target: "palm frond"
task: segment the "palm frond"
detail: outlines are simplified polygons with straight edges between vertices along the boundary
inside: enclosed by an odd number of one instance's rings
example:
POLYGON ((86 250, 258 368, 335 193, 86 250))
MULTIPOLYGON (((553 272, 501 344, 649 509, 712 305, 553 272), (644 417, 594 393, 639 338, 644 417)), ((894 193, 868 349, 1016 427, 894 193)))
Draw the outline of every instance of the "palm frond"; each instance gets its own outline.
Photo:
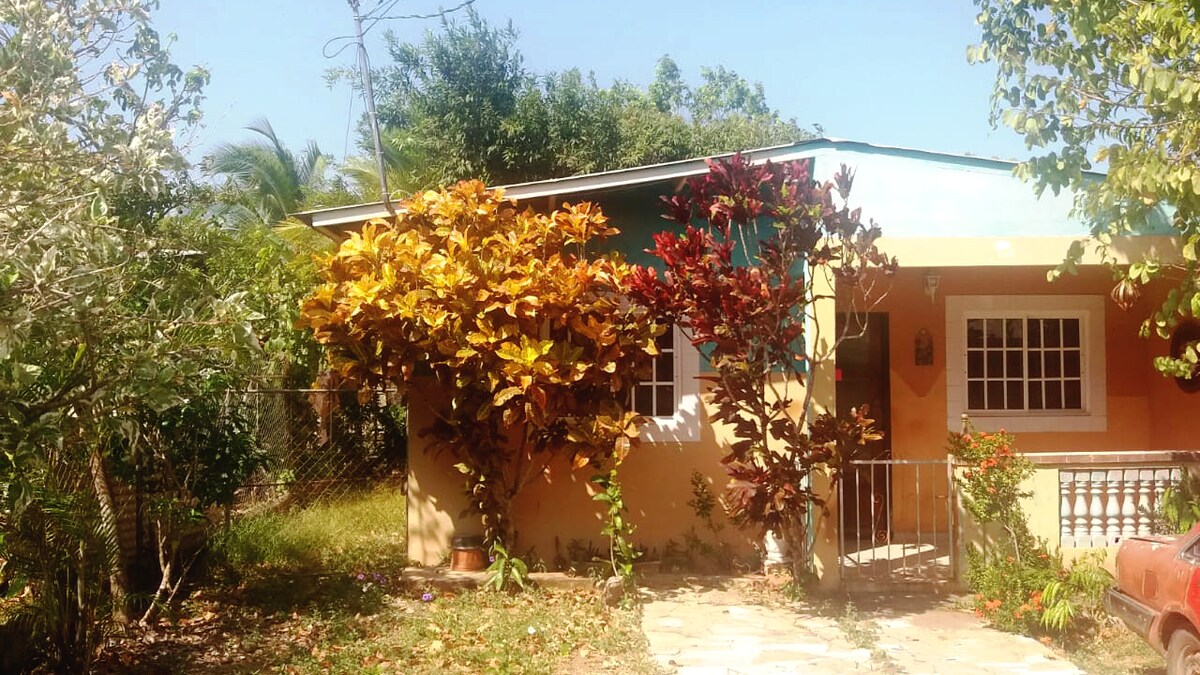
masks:
POLYGON ((322 181, 327 167, 326 159, 314 141, 310 141, 299 159, 286 148, 267 119, 258 119, 246 128, 262 138, 240 143, 226 143, 219 146, 206 158, 204 165, 209 174, 227 177, 237 189, 245 192, 250 196, 244 202, 249 210, 261 215, 261 222, 271 225, 282 220, 300 208, 308 190, 322 181))

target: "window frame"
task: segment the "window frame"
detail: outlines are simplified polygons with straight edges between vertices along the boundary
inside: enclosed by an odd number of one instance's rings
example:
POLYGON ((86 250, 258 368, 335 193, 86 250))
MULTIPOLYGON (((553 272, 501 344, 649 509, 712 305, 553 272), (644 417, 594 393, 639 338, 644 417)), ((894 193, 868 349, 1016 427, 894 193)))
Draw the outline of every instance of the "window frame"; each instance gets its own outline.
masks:
POLYGON ((658 339, 667 344, 659 344, 660 354, 652 358, 650 371, 651 375, 650 380, 641 380, 635 384, 631 393, 634 411, 638 410, 639 392, 644 388, 649 388, 650 406, 657 413, 660 409, 665 410, 669 409, 672 413, 664 415, 650 414, 644 416, 648 419, 659 418, 667 419, 671 417, 679 407, 682 393, 680 389, 680 358, 679 341, 673 326, 668 334, 661 335, 658 339), (658 372, 659 362, 665 354, 669 354, 671 358, 671 371, 670 376, 660 380, 658 372), (659 388, 663 385, 669 385, 671 389, 671 398, 669 402, 659 400, 659 388))
MULTIPOLYGON (((1104 297, 1099 295, 1037 295, 1015 296, 991 295, 959 296, 946 296, 946 350, 947 424, 950 429, 960 428, 962 414, 968 414, 976 427, 982 430, 1004 429, 1021 432, 1082 432, 1107 431, 1104 297), (1028 409, 1027 389, 1024 410, 1001 409, 985 410, 968 410, 967 387, 968 319, 1023 319, 1037 319, 1078 319, 1080 323, 1080 349, 1081 409, 1028 409)), ((1027 355, 1027 344, 1021 352, 1027 355)))
POLYGON ((647 417, 647 423, 641 427, 639 436, 644 443, 655 443, 694 442, 699 440, 700 432, 699 362, 700 356, 699 352, 677 327, 672 327, 674 356, 673 373, 677 405, 673 415, 647 417))

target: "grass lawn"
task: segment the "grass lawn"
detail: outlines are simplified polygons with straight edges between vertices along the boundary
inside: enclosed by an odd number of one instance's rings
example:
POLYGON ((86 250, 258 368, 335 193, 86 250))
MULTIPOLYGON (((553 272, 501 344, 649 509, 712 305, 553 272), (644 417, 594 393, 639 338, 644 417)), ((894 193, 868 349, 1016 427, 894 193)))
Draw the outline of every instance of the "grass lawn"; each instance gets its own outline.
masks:
POLYGON ((118 642, 107 654, 98 672, 127 673, 562 673, 591 672, 658 673, 647 651, 637 609, 607 609, 592 591, 535 591, 513 595, 482 591, 445 592, 405 586, 398 575, 404 548, 403 498, 390 491, 379 491, 289 514, 263 515, 241 520, 221 546, 225 562, 184 603, 175 621, 118 642), (363 524, 353 536, 339 535, 354 523, 363 524))
POLYGON ((1165 675, 1165 660, 1139 637, 1122 624, 1104 627, 1097 635, 1078 643, 1068 645, 1064 653, 1070 660, 1090 675, 1165 675))
POLYGON ((241 572, 262 571, 269 568, 290 570, 341 571, 359 571, 400 570, 406 562, 406 499, 398 486, 385 484, 371 490, 285 512, 252 512, 236 518, 227 532, 218 535, 215 545, 220 562, 231 570, 241 572))

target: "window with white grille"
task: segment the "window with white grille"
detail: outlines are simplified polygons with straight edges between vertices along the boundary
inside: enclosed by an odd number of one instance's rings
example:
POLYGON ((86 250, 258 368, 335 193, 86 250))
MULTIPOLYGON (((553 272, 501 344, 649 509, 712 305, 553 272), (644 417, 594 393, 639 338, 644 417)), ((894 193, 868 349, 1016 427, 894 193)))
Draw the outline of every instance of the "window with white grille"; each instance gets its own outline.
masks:
POLYGON ((1012 431, 1102 431, 1106 429, 1105 349, 1103 296, 1065 295, 1035 295, 1027 296, 946 296, 947 427, 961 426, 961 414, 968 413, 980 428, 1005 428, 1012 431))
POLYGON ((699 397, 698 392, 699 352, 673 327, 657 338, 659 353, 653 360, 648 377, 634 386, 632 396, 632 409, 650 420, 642 427, 641 438, 648 442, 691 442, 699 439, 699 397))
POLYGON ((679 403, 678 371, 674 335, 674 330, 669 330, 657 338, 659 353, 653 360, 650 379, 639 382, 635 387, 633 393, 633 406, 636 413, 650 417, 670 417, 675 414, 679 403))
POLYGON ((1056 410, 1083 410, 1084 374, 1083 369, 1082 320, 1079 316, 1047 317, 993 316, 966 319, 967 363, 967 410, 972 411, 997 410, 1017 411, 1056 410))

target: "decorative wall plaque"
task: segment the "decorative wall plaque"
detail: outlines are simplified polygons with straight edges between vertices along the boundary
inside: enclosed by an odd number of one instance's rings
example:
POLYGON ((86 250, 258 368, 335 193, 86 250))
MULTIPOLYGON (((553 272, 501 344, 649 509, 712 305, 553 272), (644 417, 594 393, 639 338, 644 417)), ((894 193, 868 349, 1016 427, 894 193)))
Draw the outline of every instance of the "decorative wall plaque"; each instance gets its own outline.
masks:
POLYGON ((917 333, 915 339, 915 365, 920 366, 929 366, 933 365, 934 353, 933 339, 931 333, 926 329, 922 328, 917 333))

